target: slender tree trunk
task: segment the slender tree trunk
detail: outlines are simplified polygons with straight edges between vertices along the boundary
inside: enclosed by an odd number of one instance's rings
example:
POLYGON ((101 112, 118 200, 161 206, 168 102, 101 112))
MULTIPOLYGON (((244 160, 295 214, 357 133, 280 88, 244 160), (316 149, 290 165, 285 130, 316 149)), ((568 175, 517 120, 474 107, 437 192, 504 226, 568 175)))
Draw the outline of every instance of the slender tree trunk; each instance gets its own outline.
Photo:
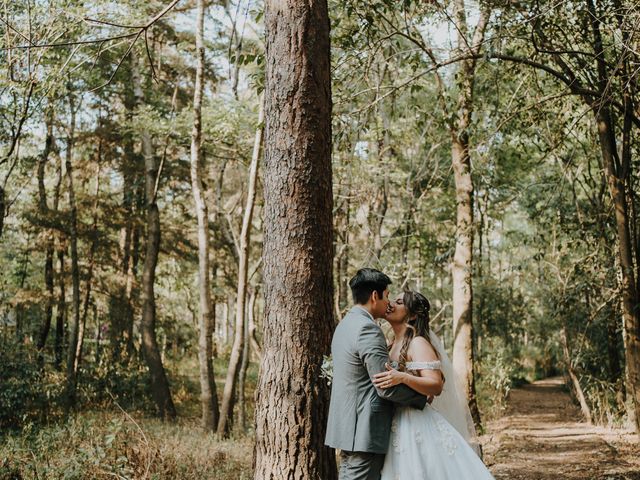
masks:
POLYGON ((607 322, 607 347, 608 355, 609 381, 612 383, 617 383, 620 379, 622 375, 621 363, 620 361, 618 325, 618 317, 615 308, 608 317, 607 322))
POLYGON ((640 432, 640 313, 637 308, 638 300, 636 281, 635 277, 631 239, 624 178, 620 178, 619 174, 620 168, 616 166, 616 152, 610 118, 606 109, 598 107, 595 113, 605 173, 614 207, 618 242, 618 254, 621 273, 622 306, 626 341, 625 356, 627 371, 627 392, 632 398, 636 421, 636 431, 640 432))
POLYGON ((98 210, 99 202, 100 180, 101 150, 102 145, 101 142, 98 147, 97 162, 98 165, 96 177, 96 184, 93 209, 92 238, 89 253, 87 275, 85 286, 85 295, 83 303, 82 315, 78 337, 74 366, 75 374, 77 375, 82 359, 82 354, 88 313, 91 302, 92 283, 95 260, 95 255, 98 242, 98 210))
MULTIPOLYGON (((142 234, 140 225, 136 223, 133 228, 132 237, 132 245, 131 260, 128 265, 126 288, 126 304, 127 308, 125 346, 126 355, 129 360, 134 353, 134 301, 137 301, 139 292, 137 281, 141 247, 141 238, 142 234)), ((138 205, 135 210, 137 216, 139 216, 139 212, 143 211, 144 205, 144 188, 140 186, 138 194, 138 205)))
POLYGON ((197 220, 198 224, 199 266, 199 315, 198 319, 199 331, 198 355, 199 359, 202 417, 202 427, 208 431, 214 431, 219 419, 218 401, 212 359, 212 343, 211 339, 212 321, 212 308, 209 259, 209 216, 202 183, 201 117, 204 69, 204 56, 203 27, 205 4, 204 0, 197 0, 196 36, 196 50, 197 62, 193 103, 194 119, 191 137, 191 180, 197 220))
MULTIPOLYGON (((64 257, 66 248, 62 234, 57 234, 57 256, 59 268, 58 277, 58 282, 59 288, 56 311, 56 327, 54 345, 54 366, 57 371, 61 369, 64 347, 64 341, 66 308, 65 285, 65 278, 64 257)), ((54 211, 58 211, 63 177, 62 171, 63 169, 63 161, 61 156, 59 160, 56 185, 55 184, 53 207, 54 211)))
POLYGON ((255 355, 258 361, 261 362, 262 358, 262 350, 258 341, 257 337, 257 333, 258 327, 257 328, 255 309, 256 305, 255 301, 257 298, 257 287, 254 291, 254 308, 250 310, 249 320, 248 327, 248 332, 251 350, 255 355))
POLYGON ((2 237, 5 217, 6 215, 6 208, 7 210, 5 198, 6 194, 5 195, 5 190, 1 184, 0 187, 0 238, 2 237))
POLYGON ((252 159, 250 166, 247 196, 241 233, 239 240, 239 257, 234 338, 225 384, 217 433, 223 437, 228 435, 233 414, 235 393, 245 340, 245 317, 248 280, 248 267, 250 248, 251 226, 256 195, 256 187, 258 167, 263 137, 264 105, 260 100, 258 124, 255 135, 252 159))
POLYGON ((577 398, 583 415, 586 421, 590 424, 592 423, 592 414, 585 397, 584 392, 581 386, 577 375, 574 368, 568 343, 567 327, 564 324, 561 333, 561 337, 564 359, 568 374, 571 381, 572 389, 577 398))
POLYGON ((256 293, 252 290, 250 294, 249 301, 247 308, 247 313, 245 316, 245 322, 243 343, 244 343, 239 377, 238 388, 239 416, 239 423, 243 432, 246 431, 247 426, 246 417, 246 397, 245 393, 246 387, 246 378, 251 351, 250 350, 250 343, 249 324, 253 322, 254 312, 256 297, 256 293))
MULTIPOLYGON (((635 419, 636 432, 640 433, 640 319, 638 286, 634 268, 633 242, 630 230, 627 187, 631 164, 631 151, 627 142, 630 125, 625 125, 623 136, 622 163, 619 157, 616 145, 616 140, 611 113, 607 90, 609 86, 610 76, 606 62, 603 41, 600 29, 600 19, 593 0, 586 0, 593 36, 593 46, 597 61, 599 101, 587 101, 592 107, 596 122, 606 178, 614 207, 617 235, 618 253, 621 275, 622 305, 626 343, 625 348, 625 355, 627 374, 627 393, 631 396, 635 419)), ((625 114, 625 124, 630 119, 625 114)))
MULTIPOLYGON (((145 129, 142 133, 142 149, 145 167, 145 191, 147 232, 146 237, 146 252, 144 261, 142 283, 142 299, 143 308, 141 324, 142 348, 143 355, 148 367, 151 379, 151 390, 161 418, 166 419, 174 419, 177 415, 172 399, 168 380, 163 365, 155 333, 156 315, 155 294, 154 290, 156 269, 160 246, 161 235, 159 211, 156 198, 156 184, 159 174, 159 163, 154 155, 150 134, 145 129)), ((143 95, 137 63, 133 60, 132 79, 138 106, 142 103, 143 95)))
POLYGON ((266 121, 265 141, 263 278, 265 287, 264 344, 256 407, 255 479, 315 479, 332 480, 338 478, 334 451, 324 445, 330 391, 319 375, 323 355, 328 353, 334 324, 332 303, 333 287, 332 267, 333 249, 331 147, 331 100, 329 19, 326 1, 267 0, 265 11, 266 49, 265 115, 266 121))
POLYGON ((229 305, 229 300, 228 300, 222 304, 222 321, 220 326, 220 335, 224 344, 227 345, 229 337, 228 330, 228 325, 230 312, 229 305))
MULTIPOLYGON (((16 315, 16 341, 21 344, 25 342, 24 333, 24 305, 20 303, 15 307, 16 315)), ((28 271, 28 267, 30 262, 30 256, 31 252, 28 246, 24 251, 24 255, 21 264, 20 280, 18 284, 21 291, 24 289, 28 271)), ((31 244, 29 236, 27 240, 27 245, 31 244)))
POLYGON ((56 312, 56 332, 54 344, 54 365, 57 370, 60 370, 62 366, 64 347, 65 327, 66 307, 65 282, 65 270, 64 266, 65 262, 64 258, 65 254, 65 247, 61 244, 63 239, 59 239, 59 242, 57 254, 59 269, 58 274, 58 282, 59 288, 56 312))
POLYGON ((337 289, 335 299, 335 307, 336 320, 342 318, 344 312, 350 303, 350 294, 348 290, 348 274, 350 250, 349 236, 350 222, 350 207, 351 193, 349 185, 345 194, 345 198, 341 206, 338 210, 338 215, 336 237, 336 244, 338 253, 335 260, 336 266, 336 279, 337 289))
POLYGON ((94 360, 96 365, 100 364, 102 352, 102 347, 101 343, 102 339, 102 326, 99 320, 97 312, 97 306, 95 302, 93 304, 93 312, 94 320, 96 328, 95 335, 96 343, 95 358, 94 360))
MULTIPOLYGON (((474 232, 473 203, 474 188, 472 179, 469 149, 469 131, 473 106, 473 89, 475 77, 476 60, 466 60, 461 63, 461 69, 457 76, 457 84, 459 89, 456 116, 451 128, 452 144, 452 160, 456 191, 456 244, 452 269, 453 293, 453 366, 457 379, 461 384, 466 394, 470 410, 477 427, 481 422, 475 391, 474 358, 474 339, 472 310, 473 300, 473 290, 472 285, 474 232)), ((454 5, 454 17, 458 32, 457 49, 460 53, 477 54, 483 39, 489 12, 483 8, 471 43, 467 38, 467 23, 464 0, 455 0, 454 5)))
POLYGON ((70 243, 72 286, 72 295, 73 317, 70 323, 69 341, 67 353, 65 407, 66 412, 72 409, 75 404, 76 387, 77 379, 75 367, 76 351, 78 343, 80 324, 80 275, 79 271, 77 209, 73 178, 72 157, 73 155, 75 136, 76 108, 72 91, 69 95, 70 118, 65 165, 66 169, 68 196, 70 211, 70 243))
POLYGON ((472 289, 473 235, 473 215, 472 204, 473 188, 468 151, 468 144, 454 138, 452 150, 456 188, 457 217, 456 244, 452 269, 453 289, 453 366, 457 378, 461 383, 466 394, 475 423, 479 423, 479 413, 475 393, 473 345, 473 332, 472 309, 473 300, 472 289))
MULTIPOLYGON (((134 265, 139 245, 136 200, 136 183, 140 182, 141 172, 140 157, 135 151, 135 144, 133 132, 124 132, 122 139, 122 149, 123 153, 120 168, 123 180, 123 190, 122 205, 124 213, 123 224, 120 231, 120 260, 116 282, 115 291, 110 299, 109 310, 109 317, 111 324, 109 330, 109 338, 111 346, 111 357, 113 363, 120 362, 124 350, 128 359, 131 354, 132 334, 134 319, 134 310, 132 294, 135 277, 133 273, 135 269, 134 265)), ((126 83, 124 87, 123 100, 127 121, 131 121, 134 115, 137 104, 132 85, 126 83)), ((134 59, 130 58, 127 64, 130 73, 133 69, 134 59)))
MULTIPOLYGON (((39 353, 39 361, 44 366, 44 357, 43 353, 49 333, 53 316, 54 294, 54 235, 52 230, 48 229, 47 235, 44 273, 45 285, 47 296, 46 300, 44 321, 38 335, 36 346, 39 353)), ((39 202, 39 212, 43 219, 48 215, 49 211, 45 182, 46 166, 49 160, 50 153, 56 149, 55 144, 55 139, 53 133, 53 111, 50 106, 47 111, 47 132, 44 149, 39 159, 37 176, 38 178, 39 202)))

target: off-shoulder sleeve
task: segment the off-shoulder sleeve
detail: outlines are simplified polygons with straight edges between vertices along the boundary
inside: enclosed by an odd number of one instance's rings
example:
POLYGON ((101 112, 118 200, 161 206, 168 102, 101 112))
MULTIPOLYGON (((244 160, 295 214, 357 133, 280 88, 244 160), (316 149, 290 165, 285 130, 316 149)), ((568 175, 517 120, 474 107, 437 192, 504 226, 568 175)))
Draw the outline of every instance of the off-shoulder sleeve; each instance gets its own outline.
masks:
POLYGON ((421 362, 407 362, 406 369, 411 370, 417 371, 422 370, 441 370, 442 366, 440 360, 435 361, 421 362))

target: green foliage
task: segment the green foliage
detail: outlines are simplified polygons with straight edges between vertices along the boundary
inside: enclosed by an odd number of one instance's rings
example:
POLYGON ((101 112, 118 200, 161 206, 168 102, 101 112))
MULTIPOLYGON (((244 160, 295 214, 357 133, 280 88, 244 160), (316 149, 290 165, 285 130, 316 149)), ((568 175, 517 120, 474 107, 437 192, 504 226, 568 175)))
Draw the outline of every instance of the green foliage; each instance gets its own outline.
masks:
POLYGON ((88 362, 80 371, 79 398, 80 407, 93 408, 102 408, 112 405, 114 401, 127 410, 140 411, 152 413, 156 410, 151 398, 150 382, 147 369, 139 359, 133 359, 127 364, 120 364, 103 361, 97 364, 88 362))
POLYGON ((9 345, 3 345, 0 349, 0 429, 15 429, 32 422, 39 422, 53 420, 59 415, 56 405, 59 401, 63 392, 61 376, 54 373, 48 373, 42 370, 33 351, 26 348, 9 345))
POLYGON ((483 346, 483 350, 487 352, 481 359, 478 375, 478 396, 481 409, 492 418, 498 416, 506 407, 509 394, 512 388, 517 387, 533 379, 522 361, 522 352, 517 348, 507 346, 504 341, 499 338, 491 338, 486 342, 490 345, 483 346))

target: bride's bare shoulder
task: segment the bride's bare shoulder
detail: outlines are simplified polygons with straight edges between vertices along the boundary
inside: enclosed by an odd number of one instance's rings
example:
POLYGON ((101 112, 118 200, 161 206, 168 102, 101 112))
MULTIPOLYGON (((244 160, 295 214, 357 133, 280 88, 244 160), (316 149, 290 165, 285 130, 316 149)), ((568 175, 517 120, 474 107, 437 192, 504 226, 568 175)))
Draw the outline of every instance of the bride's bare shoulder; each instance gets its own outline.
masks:
POLYGON ((421 336, 417 336, 412 339, 409 346, 408 354, 412 361, 418 361, 422 362, 439 360, 438 356, 434 348, 428 340, 421 336))

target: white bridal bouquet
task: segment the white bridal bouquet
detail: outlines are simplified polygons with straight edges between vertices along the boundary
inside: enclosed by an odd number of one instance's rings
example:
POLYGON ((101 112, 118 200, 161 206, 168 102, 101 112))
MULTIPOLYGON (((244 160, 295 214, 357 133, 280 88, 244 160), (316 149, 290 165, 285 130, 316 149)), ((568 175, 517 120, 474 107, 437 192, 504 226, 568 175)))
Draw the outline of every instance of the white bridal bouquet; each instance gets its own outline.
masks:
POLYGON ((333 376, 333 363, 331 355, 323 355, 323 361, 321 367, 320 377, 326 379, 329 386, 331 385, 333 376))

